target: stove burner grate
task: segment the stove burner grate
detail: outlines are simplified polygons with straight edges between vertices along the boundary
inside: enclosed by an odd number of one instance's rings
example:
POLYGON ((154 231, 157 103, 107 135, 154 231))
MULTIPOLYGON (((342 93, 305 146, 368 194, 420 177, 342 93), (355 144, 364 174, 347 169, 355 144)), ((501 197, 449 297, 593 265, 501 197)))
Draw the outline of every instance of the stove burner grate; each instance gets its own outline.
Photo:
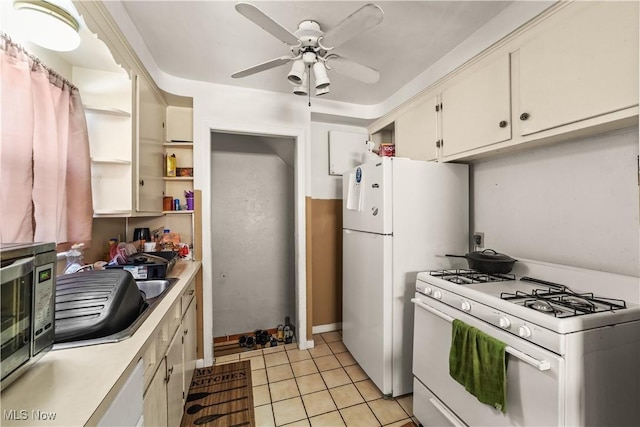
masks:
POLYGON ((515 275, 511 274, 494 273, 492 274, 477 272, 479 271, 468 269, 453 269, 449 270, 439 270, 429 271, 429 275, 446 280, 450 282, 463 285, 477 283, 497 282, 504 281, 515 280, 515 275))
POLYGON ((559 317, 567 317, 600 312, 613 311, 626 308, 626 302, 623 300, 599 297, 595 297, 593 293, 577 293, 565 286, 551 286, 547 288, 538 288, 533 290, 529 293, 518 291, 511 293, 503 292, 500 297, 504 300, 510 300, 513 302, 535 310, 559 317))

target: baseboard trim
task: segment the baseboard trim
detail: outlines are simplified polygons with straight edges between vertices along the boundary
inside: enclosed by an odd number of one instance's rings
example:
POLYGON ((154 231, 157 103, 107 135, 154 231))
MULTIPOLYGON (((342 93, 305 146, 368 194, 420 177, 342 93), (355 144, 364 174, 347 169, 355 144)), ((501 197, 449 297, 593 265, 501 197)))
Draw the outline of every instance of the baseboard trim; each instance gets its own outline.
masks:
POLYGON ((336 331, 342 329, 342 325, 341 322, 337 322, 339 323, 335 323, 322 325, 313 326, 312 328, 312 332, 313 334, 317 334, 336 331))

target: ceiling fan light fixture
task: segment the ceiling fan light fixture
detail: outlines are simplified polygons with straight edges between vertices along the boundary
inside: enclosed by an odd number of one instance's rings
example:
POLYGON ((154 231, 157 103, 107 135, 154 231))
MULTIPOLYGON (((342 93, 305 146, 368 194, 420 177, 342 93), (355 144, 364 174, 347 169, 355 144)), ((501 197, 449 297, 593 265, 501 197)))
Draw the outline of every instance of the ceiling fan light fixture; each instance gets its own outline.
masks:
POLYGON ((13 6, 16 11, 16 16, 20 21, 24 36, 34 43, 51 50, 60 51, 70 51, 76 49, 80 43, 80 37, 79 33, 80 26, 77 16, 77 12, 71 1, 65 0, 46 1, 42 0, 14 0, 13 6))
POLYGON ((316 89, 320 89, 328 87, 330 85, 330 81, 328 77, 326 68, 323 63, 319 61, 313 64, 313 69, 315 85, 316 89))
POLYGON ((290 71, 287 78, 292 84, 296 85, 300 85, 303 80, 303 76, 305 73, 305 64, 300 58, 294 61, 290 71))
POLYGON ((302 76, 301 83, 293 88, 293 93, 297 95, 306 96, 308 93, 307 85, 308 79, 307 73, 305 71, 302 76))
POLYGON ((321 88, 317 88, 315 92, 315 96, 321 96, 330 93, 330 89, 329 86, 328 86, 321 88))

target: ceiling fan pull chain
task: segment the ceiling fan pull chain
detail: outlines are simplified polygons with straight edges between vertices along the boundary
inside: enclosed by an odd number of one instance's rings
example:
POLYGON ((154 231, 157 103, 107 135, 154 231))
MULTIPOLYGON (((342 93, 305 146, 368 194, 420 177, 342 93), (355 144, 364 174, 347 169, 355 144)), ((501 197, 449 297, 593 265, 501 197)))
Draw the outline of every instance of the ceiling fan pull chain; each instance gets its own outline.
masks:
POLYGON ((311 72, 311 66, 309 63, 308 68, 308 76, 309 76, 307 80, 308 88, 308 106, 311 107, 310 96, 310 90, 311 72))

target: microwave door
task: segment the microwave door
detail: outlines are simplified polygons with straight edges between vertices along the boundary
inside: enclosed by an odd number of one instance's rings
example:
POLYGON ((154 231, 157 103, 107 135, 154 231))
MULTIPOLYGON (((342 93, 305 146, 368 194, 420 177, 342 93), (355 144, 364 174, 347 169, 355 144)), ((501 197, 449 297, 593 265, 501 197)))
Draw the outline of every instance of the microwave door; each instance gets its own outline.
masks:
POLYGON ((31 288, 34 257, 18 259, 10 265, 0 269, 1 286, 0 291, 1 323, 0 337, 1 355, 1 373, 2 379, 29 360, 31 343, 32 301, 31 288))

